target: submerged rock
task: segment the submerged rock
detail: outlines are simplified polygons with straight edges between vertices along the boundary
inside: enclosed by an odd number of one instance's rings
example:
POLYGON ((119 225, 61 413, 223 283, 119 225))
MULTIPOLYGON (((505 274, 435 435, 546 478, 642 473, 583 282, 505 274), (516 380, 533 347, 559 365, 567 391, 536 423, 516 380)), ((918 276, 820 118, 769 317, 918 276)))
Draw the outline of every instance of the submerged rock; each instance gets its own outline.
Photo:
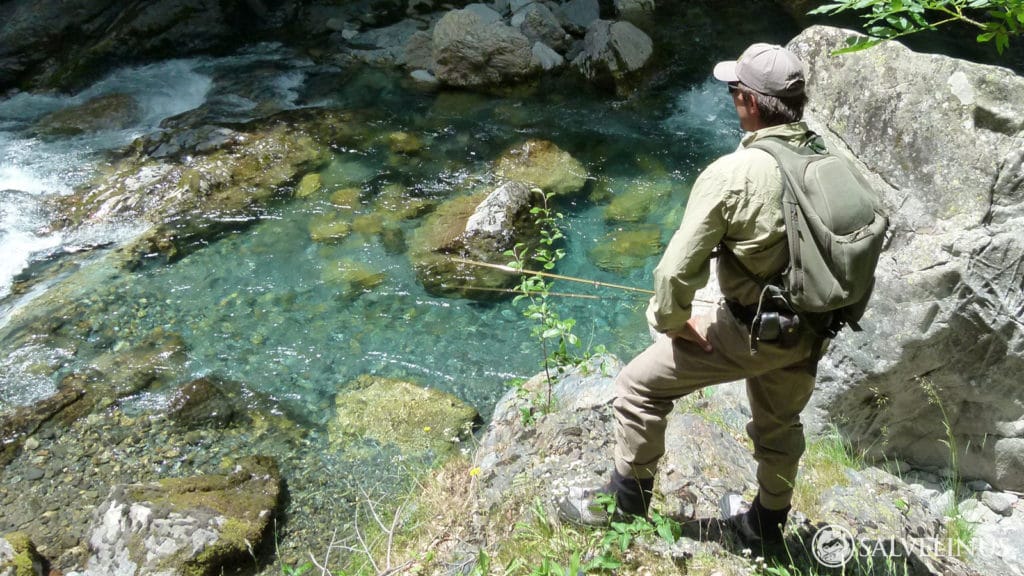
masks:
POLYGON ((170 399, 167 412, 169 417, 180 426, 189 429, 211 426, 216 427, 224 427, 244 418, 246 414, 238 412, 245 406, 239 406, 238 393, 232 394, 229 389, 239 390, 241 386, 236 383, 228 383, 218 378, 206 376, 192 381, 179 388, 170 399))
POLYGON ((595 266, 608 271, 621 272, 628 270, 641 268, 647 264, 649 258, 659 255, 662 251, 661 230, 657 225, 647 225, 639 228, 614 230, 608 233, 588 252, 588 256, 595 266))
POLYGON ((258 456, 243 459, 231 474, 167 479, 152 484, 115 485, 107 499, 96 511, 88 543, 92 553, 85 570, 85 576, 164 574, 185 576, 215 574, 251 560, 253 550, 258 549, 279 506, 281 481, 277 466, 273 459, 258 456))
POLYGON ((589 176, 586 168, 570 154, 550 141, 532 139, 512 147, 505 151, 496 163, 495 174, 502 179, 521 181, 537 186, 545 192, 561 195, 573 194, 583 189, 589 176))
POLYGON ((611 223, 624 222, 642 222, 656 209, 663 208, 666 200, 670 197, 672 190, 672 183, 666 179, 661 181, 642 181, 630 183, 623 192, 615 195, 604 211, 605 220, 611 223))
POLYGON ((452 395, 430 388, 424 388, 408 382, 365 376, 347 385, 335 398, 336 416, 328 425, 332 444, 345 451, 358 450, 360 443, 393 444, 403 455, 436 458, 447 455, 472 436, 472 430, 479 419, 477 411, 452 395))

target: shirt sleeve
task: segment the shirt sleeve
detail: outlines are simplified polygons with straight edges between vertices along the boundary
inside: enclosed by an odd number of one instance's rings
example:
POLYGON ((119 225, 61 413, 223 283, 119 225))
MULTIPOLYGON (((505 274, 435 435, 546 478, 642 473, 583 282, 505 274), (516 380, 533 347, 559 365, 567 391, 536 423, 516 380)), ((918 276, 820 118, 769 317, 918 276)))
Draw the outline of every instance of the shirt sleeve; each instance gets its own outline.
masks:
POLYGON ((680 331, 691 316, 693 299, 696 292, 705 286, 710 275, 711 253, 726 234, 730 176, 724 157, 711 165, 698 177, 691 191, 680 227, 673 235, 666 250, 654 271, 654 294, 649 303, 646 316, 651 327, 660 333, 680 331))

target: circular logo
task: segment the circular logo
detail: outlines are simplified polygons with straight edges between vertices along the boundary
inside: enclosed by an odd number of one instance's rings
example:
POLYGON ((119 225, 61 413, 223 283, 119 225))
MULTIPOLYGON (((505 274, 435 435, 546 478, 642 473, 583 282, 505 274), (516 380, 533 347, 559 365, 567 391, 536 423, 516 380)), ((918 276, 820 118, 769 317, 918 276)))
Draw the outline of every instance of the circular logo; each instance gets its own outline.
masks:
POLYGON ((843 567, 855 554, 855 542, 851 533, 844 527, 833 525, 825 525, 815 534, 812 541, 812 547, 813 555, 820 564, 830 568, 843 567))

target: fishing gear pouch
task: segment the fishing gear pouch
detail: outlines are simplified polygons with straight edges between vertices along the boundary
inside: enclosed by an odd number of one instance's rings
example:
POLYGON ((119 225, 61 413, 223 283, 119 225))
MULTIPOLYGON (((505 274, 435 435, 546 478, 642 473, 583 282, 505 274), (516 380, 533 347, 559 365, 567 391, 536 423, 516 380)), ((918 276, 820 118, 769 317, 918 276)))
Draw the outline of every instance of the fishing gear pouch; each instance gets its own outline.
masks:
POLYGON ((795 346, 801 340, 800 319, 796 313, 775 311, 764 311, 754 316, 750 325, 750 331, 752 338, 759 342, 766 342, 784 348, 795 346))

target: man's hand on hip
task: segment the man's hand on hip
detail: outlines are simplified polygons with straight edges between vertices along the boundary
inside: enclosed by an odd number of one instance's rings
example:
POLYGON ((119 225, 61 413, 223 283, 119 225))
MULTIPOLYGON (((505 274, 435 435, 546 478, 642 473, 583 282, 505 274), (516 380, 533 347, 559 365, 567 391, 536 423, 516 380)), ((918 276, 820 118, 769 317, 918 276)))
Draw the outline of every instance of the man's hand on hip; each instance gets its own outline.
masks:
POLYGON ((691 317, 680 331, 671 331, 664 333, 672 339, 683 339, 695 343, 705 351, 709 353, 713 351, 712 345, 706 338, 698 328, 699 319, 691 317))

